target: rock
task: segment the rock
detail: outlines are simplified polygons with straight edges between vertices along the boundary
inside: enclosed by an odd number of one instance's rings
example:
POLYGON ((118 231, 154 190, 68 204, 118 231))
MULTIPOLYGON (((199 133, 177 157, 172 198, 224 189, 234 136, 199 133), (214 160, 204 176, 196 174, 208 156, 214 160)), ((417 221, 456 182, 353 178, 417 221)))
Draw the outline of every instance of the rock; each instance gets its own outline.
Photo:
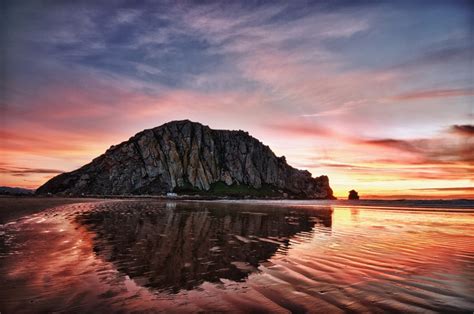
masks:
POLYGON ((359 196, 357 191, 353 190, 350 190, 352 191, 349 191, 348 200, 359 200, 359 196))
POLYGON ((272 191, 281 191, 291 197, 317 199, 334 199, 327 175, 313 178, 309 172, 298 170, 288 165, 284 157, 276 157, 270 148, 243 131, 214 130, 199 123, 184 120, 170 122, 158 127, 142 131, 123 143, 112 146, 102 155, 96 158, 90 163, 74 171, 56 176, 37 189, 37 194, 92 195, 160 194, 175 191, 180 188, 191 187, 197 191, 211 191, 215 184, 222 182, 230 188, 237 186, 245 186, 257 190, 265 188, 272 191))

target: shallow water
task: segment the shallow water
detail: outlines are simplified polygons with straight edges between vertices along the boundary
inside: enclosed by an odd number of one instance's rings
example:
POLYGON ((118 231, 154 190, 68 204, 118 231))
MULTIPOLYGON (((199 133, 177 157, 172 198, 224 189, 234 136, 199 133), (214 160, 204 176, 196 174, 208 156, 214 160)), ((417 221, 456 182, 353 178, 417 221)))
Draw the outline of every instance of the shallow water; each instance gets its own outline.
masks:
POLYGON ((210 311, 239 312, 310 312, 331 313, 352 311, 359 312, 474 312, 474 212, 414 211, 394 208, 386 210, 355 205, 287 202, 265 203, 245 202, 241 203, 130 201, 124 200, 61 206, 3 226, 0 230, 0 313, 37 312, 115 312, 146 311, 187 312, 210 311))

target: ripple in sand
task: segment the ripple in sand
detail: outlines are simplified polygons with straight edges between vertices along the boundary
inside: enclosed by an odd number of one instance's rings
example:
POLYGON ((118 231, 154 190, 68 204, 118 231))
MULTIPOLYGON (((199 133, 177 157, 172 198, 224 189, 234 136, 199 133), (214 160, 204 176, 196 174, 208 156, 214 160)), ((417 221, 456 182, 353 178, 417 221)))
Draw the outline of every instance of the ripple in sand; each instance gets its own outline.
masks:
POLYGON ((251 204, 183 203, 165 203, 149 201, 108 201, 92 204, 69 205, 50 210, 2 227, 0 263, 3 284, 0 288, 0 312, 94 311, 144 311, 148 310, 201 311, 333 312, 344 311, 367 312, 472 311, 474 304, 474 214, 369 210, 362 208, 338 207, 314 207, 268 206, 251 204))

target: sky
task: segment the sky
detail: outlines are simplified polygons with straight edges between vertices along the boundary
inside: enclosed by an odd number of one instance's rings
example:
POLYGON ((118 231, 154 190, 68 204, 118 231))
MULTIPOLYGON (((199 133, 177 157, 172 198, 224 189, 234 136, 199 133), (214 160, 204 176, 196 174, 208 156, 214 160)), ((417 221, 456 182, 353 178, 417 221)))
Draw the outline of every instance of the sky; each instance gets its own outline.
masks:
POLYGON ((345 198, 350 189, 356 189, 362 197, 474 198, 474 174, 473 3, 468 1, 271 1, 173 2, 141 1, 3 1, 0 13, 1 26, 0 137, 0 185, 35 188, 59 173, 73 170, 89 162, 114 144, 122 142, 141 130, 158 126, 172 120, 190 119, 217 129, 243 129, 260 140, 296 168, 307 169, 315 176, 328 175, 336 196, 345 198))

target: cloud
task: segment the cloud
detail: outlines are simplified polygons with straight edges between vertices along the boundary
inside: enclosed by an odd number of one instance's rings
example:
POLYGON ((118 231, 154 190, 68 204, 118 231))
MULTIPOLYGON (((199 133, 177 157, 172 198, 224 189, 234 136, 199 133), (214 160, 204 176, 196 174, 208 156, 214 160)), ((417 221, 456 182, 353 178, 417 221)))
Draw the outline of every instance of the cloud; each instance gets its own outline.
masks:
POLYGON ((469 125, 465 124, 467 125, 455 125, 451 126, 450 131, 456 134, 464 136, 474 136, 474 125, 469 125))
POLYGON ((350 114, 351 111, 355 109, 359 106, 367 105, 369 100, 365 99, 361 99, 359 100, 353 100, 342 103, 342 105, 333 109, 330 109, 315 113, 309 113, 300 115, 303 117, 321 117, 334 116, 338 116, 346 114, 350 114))
POLYGON ((454 43, 451 39, 442 42, 442 45, 437 47, 429 47, 423 50, 416 56, 393 66, 394 69, 404 70, 416 68, 416 69, 421 68, 437 66, 449 63, 461 63, 469 62, 472 57, 472 48, 465 44, 469 42, 469 35, 467 32, 466 37, 462 36, 454 43))
POLYGON ((380 139, 371 139, 367 140, 361 139, 354 140, 360 143, 398 150, 402 152, 407 152, 419 157, 419 162, 430 164, 433 163, 443 165, 443 163, 463 163, 474 164, 474 141, 469 140, 474 134, 474 126, 466 124, 467 125, 453 125, 436 136, 429 138, 422 138, 405 140, 388 138, 380 139), (449 136, 451 133, 458 136, 449 136))
POLYGON ((434 99, 441 98, 454 97, 469 96, 474 95, 474 91, 469 88, 464 89, 460 88, 458 89, 446 89, 426 90, 416 91, 405 93, 399 94, 391 97, 390 99, 399 101, 400 100, 417 100, 434 99))
POLYGON ((139 18, 142 13, 140 10, 134 9, 122 9, 121 11, 120 9, 116 16, 116 22, 120 24, 127 24, 131 23, 135 21, 139 18))
POLYGON ((288 120, 286 123, 282 122, 275 122, 265 123, 264 127, 277 133, 283 133, 287 135, 299 136, 322 137, 329 137, 335 134, 329 129, 325 127, 321 126, 313 125, 305 123, 297 123, 299 122, 292 123, 288 123, 288 120))
POLYGON ((331 162, 314 160, 313 162, 299 164, 300 167, 315 169, 325 169, 330 171, 341 172, 351 176, 356 177, 361 181, 399 181, 422 180, 438 181, 439 180, 474 180, 474 166, 456 163, 440 162, 435 161, 411 162, 401 158, 397 160, 382 162, 368 158, 364 161, 351 163, 340 163, 332 161, 331 162))
POLYGON ((438 162, 461 162, 474 163, 474 143, 459 142, 459 141, 446 138, 434 138, 430 139, 424 139, 404 140, 388 139, 368 140, 361 142, 363 143, 388 148, 396 149, 403 152, 408 152, 420 157, 425 163, 438 162))
POLYGON ((387 148, 393 148, 398 149, 403 151, 414 152, 419 152, 419 149, 415 143, 410 141, 405 140, 391 139, 390 138, 386 139, 363 140, 362 139, 361 143, 364 144, 377 146, 387 148))
POLYGON ((0 173, 13 175, 14 176, 28 176, 34 174, 59 174, 64 172, 64 171, 56 169, 33 168, 19 167, 10 167, 5 165, 0 167, 0 173))
POLYGON ((470 191, 474 191, 474 187, 470 186, 466 186, 466 187, 441 187, 429 188, 420 188, 412 189, 410 190, 427 191, 461 191, 465 192, 470 191))

